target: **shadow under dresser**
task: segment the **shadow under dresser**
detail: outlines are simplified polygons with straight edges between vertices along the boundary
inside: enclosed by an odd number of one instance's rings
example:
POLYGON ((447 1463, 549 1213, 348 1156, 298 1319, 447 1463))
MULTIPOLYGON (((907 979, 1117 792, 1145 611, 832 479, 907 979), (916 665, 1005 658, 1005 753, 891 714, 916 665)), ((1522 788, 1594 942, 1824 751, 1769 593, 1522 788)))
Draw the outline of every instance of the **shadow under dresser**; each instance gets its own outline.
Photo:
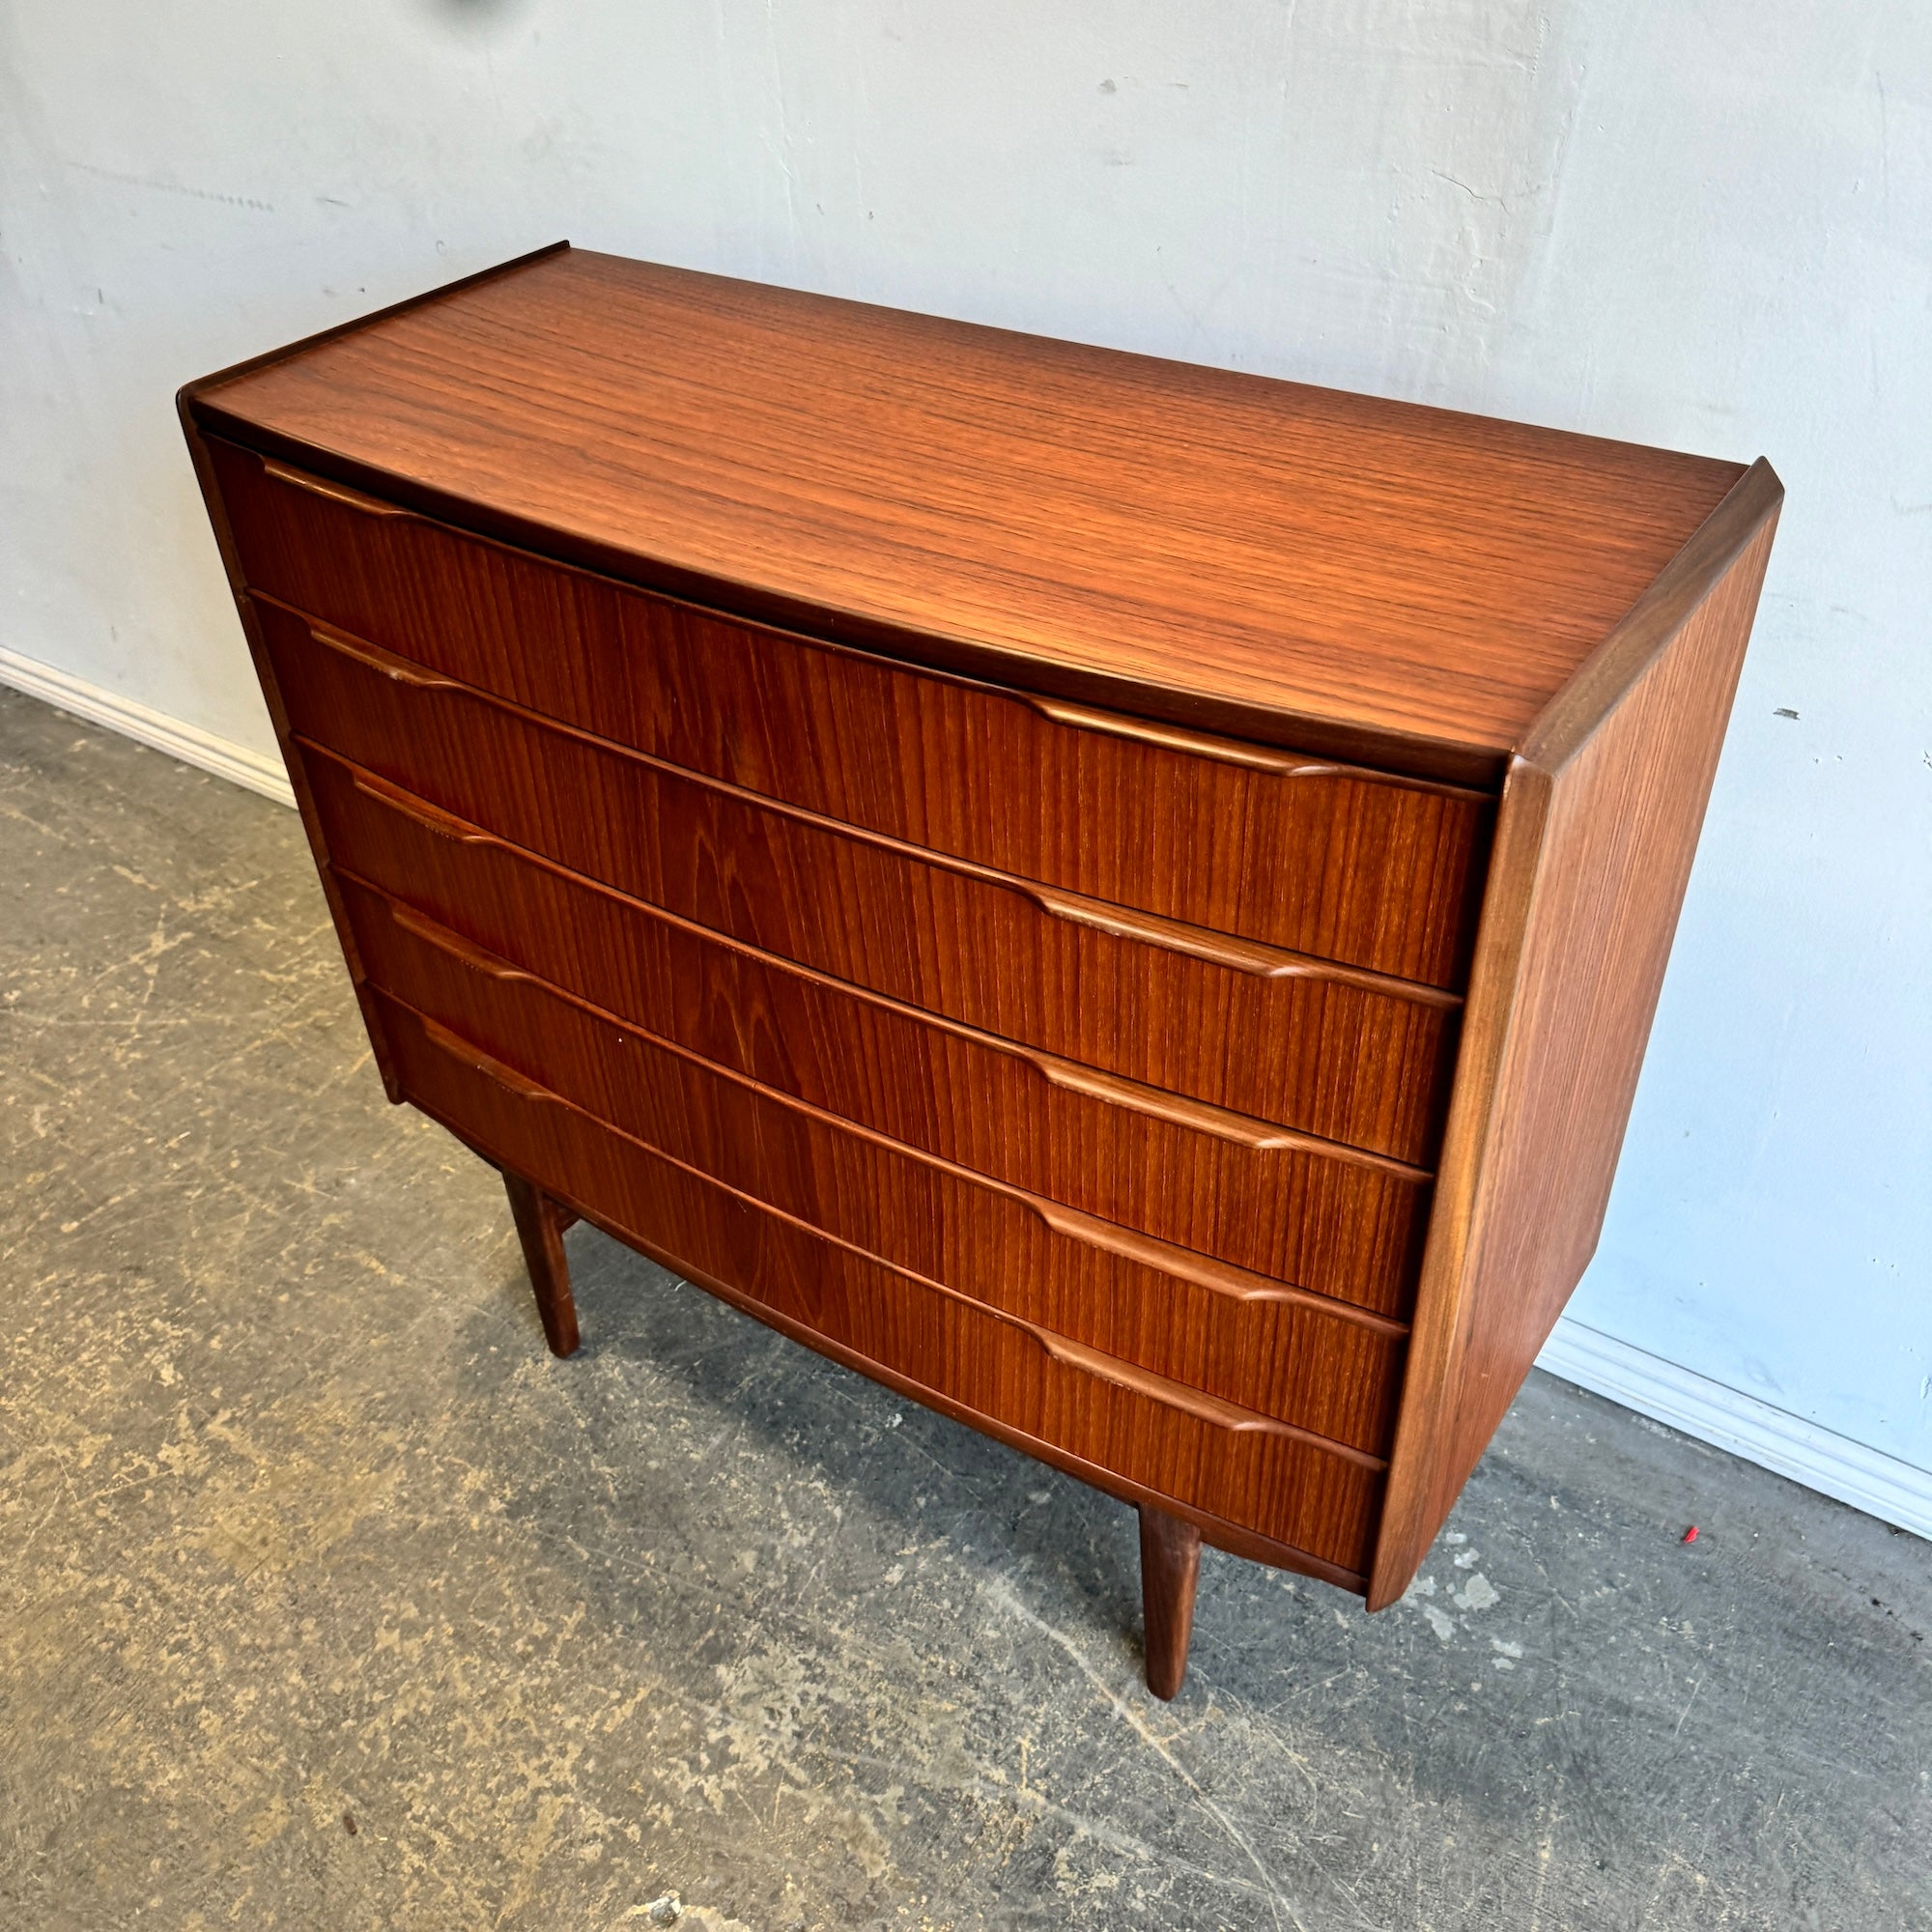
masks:
POLYGON ((580 1217, 810 1346, 1139 1506, 1150 1687, 1172 1697, 1184 1672, 1200 1539, 1390 1604, 1404 1591, 1593 1252, 1782 496, 1772 471, 1071 345, 554 247, 187 386, 182 417, 384 1083, 501 1170, 552 1349, 579 1342, 561 1236, 580 1217))

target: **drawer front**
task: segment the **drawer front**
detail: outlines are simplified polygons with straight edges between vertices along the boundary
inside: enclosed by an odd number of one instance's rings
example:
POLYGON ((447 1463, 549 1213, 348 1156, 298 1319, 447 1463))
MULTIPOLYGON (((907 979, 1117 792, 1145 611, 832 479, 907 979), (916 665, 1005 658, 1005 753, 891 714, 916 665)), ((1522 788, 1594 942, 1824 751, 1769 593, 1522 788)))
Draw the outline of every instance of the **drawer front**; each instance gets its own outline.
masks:
MULTIPOLYGON (((429 952, 455 971, 395 952, 363 954, 378 986, 507 1065, 654 1150, 838 1238, 1002 1311, 1176 1380, 1378 1456, 1387 1454, 1405 1337, 1402 1327, 1045 1202, 839 1122, 580 1005, 526 975, 497 973, 461 959, 462 941, 442 933, 429 952)), ((364 888, 354 887, 357 933, 381 931, 364 888)))
POLYGON ((216 467, 250 584, 275 598, 453 677, 669 761, 878 832, 1085 895, 1310 953, 1443 986, 1459 983, 1472 928, 1491 810, 1486 798, 999 690, 715 614, 488 542, 215 444, 216 467))
POLYGON ((1147 920, 999 875, 976 873, 678 772, 444 682, 428 687, 385 674, 365 645, 316 641, 300 622, 271 611, 266 628, 276 677, 296 731, 483 829, 713 929, 928 1010, 1093 1066, 1326 1138, 1422 1164, 1432 1149, 1453 1036, 1454 996, 1333 967, 1315 967, 1242 942, 1147 920))
POLYGON ((479 835, 449 836, 453 826, 382 782, 311 752, 308 772, 366 970, 437 1016, 463 1011, 464 983, 485 959, 535 975, 609 1012, 810 1104, 989 1177, 1184 1247, 1391 1316, 1406 1316, 1426 1223, 1430 1177, 1377 1157, 1326 1147, 1083 1069, 924 1014, 753 951, 479 835), (425 935, 447 928, 473 949, 464 964, 425 935), (383 887, 381 894, 356 887, 355 872, 383 887))
POLYGON ((1322 1443, 1287 1424, 1254 1415, 992 1311, 760 1205, 613 1130, 403 1009, 389 1006, 384 1021, 407 1096, 484 1151, 684 1271, 732 1291, 788 1323, 931 1394, 1161 1493, 1358 1574, 1365 1570, 1382 1478, 1373 1461, 1322 1443))

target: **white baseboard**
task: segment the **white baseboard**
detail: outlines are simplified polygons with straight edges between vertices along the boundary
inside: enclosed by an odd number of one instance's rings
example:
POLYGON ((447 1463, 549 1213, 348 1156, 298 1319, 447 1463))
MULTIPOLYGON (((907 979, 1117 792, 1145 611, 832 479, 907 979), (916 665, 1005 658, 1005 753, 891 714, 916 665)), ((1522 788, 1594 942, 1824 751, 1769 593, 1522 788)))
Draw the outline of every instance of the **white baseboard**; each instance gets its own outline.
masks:
POLYGON ((1932 1474, 1644 1351, 1566 1317, 1561 1320, 1537 1361, 1545 1371, 1921 1537, 1932 1539, 1932 1474))
POLYGON ((167 754, 291 808, 296 802, 281 761, 213 734, 111 691, 17 653, 0 647, 0 683, 43 700, 74 716, 123 734, 167 754))

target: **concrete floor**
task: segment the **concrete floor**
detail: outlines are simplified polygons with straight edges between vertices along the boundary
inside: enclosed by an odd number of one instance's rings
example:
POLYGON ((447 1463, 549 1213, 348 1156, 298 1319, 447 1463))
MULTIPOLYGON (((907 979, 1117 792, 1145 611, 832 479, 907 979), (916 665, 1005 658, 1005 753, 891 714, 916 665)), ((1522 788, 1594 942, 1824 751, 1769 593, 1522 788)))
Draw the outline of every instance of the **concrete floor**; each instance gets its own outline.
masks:
POLYGON ((683 1918, 696 1927, 1579 1928, 1786 1927, 1859 1932, 1932 1927, 1932 1553, 1928 1546, 1540 1376, 1518 1403, 1409 1601, 1374 1620, 1339 1592, 1207 1553, 1189 1686, 1166 1708, 1139 1685, 1135 1524, 1126 1509, 818 1360, 582 1228, 569 1236, 587 1348, 568 1364, 546 1355, 496 1178, 435 1126, 384 1102, 294 814, 0 692, 0 1139, 9 1184, 0 1210, 0 1923, 7 1927, 614 1928, 683 1918))

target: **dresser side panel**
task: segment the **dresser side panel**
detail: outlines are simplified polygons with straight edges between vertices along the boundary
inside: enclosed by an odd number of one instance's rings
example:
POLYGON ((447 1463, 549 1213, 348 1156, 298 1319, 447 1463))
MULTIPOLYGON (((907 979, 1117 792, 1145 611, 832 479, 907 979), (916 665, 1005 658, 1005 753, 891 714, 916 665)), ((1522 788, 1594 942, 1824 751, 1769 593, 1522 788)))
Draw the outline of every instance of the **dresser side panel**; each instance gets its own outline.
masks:
POLYGON ((1506 784, 1458 1083, 1421 1288, 1404 1407, 1369 1602, 1379 1609, 1404 1591, 1546 1341, 1596 1247, 1776 523, 1775 504, 1702 598, 1692 604, 1606 711, 1551 770, 1519 758, 1506 784))

